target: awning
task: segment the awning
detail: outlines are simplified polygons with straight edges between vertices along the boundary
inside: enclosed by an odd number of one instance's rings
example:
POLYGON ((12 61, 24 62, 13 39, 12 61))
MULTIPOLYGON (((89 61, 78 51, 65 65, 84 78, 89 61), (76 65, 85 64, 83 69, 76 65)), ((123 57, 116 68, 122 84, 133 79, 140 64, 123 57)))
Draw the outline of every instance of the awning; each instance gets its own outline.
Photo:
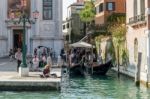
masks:
POLYGON ((77 42, 69 45, 72 47, 79 47, 88 48, 92 48, 92 45, 88 43, 81 41, 79 42, 77 42))

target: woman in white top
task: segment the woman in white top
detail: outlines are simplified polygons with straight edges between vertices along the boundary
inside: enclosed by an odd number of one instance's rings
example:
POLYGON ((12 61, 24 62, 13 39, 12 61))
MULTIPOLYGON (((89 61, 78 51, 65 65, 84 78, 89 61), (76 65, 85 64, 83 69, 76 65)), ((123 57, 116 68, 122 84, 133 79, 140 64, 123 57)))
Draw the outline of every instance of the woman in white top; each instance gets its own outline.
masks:
POLYGON ((20 48, 18 48, 17 52, 15 54, 15 58, 17 61, 17 73, 19 71, 19 67, 22 61, 22 53, 20 48))
POLYGON ((39 57, 38 59, 37 55, 35 55, 32 61, 33 63, 33 70, 38 70, 39 66, 39 57))

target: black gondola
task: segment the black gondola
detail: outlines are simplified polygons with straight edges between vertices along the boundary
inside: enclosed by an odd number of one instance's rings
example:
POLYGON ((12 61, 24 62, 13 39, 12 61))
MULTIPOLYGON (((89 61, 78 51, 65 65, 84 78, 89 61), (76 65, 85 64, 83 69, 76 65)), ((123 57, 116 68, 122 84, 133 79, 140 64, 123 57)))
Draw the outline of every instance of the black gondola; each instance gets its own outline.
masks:
POLYGON ((79 64, 76 65, 72 67, 70 67, 70 75, 73 76, 85 76, 89 74, 94 75, 105 75, 112 66, 113 66, 111 61, 106 62, 108 63, 102 64, 97 65, 99 64, 93 64, 93 66, 88 66, 83 66, 79 64), (92 68, 92 67, 93 67, 93 71, 92 68))
POLYGON ((69 70, 70 70, 69 73, 70 71, 70 76, 84 76, 84 72, 82 66, 79 64, 75 64, 77 65, 71 66, 69 70))
POLYGON ((91 74, 96 75, 105 75, 109 69, 113 66, 111 61, 106 62, 108 63, 98 65, 94 64, 96 65, 93 65, 93 73, 91 74))

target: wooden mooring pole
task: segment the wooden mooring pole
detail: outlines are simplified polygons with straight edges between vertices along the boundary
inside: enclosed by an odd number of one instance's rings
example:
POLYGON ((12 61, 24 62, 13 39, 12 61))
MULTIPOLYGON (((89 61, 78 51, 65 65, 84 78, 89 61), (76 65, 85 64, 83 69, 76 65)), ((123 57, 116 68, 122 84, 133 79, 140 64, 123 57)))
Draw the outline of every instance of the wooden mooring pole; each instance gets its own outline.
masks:
POLYGON ((118 78, 119 76, 120 69, 119 58, 119 46, 117 46, 117 61, 118 73, 118 78))

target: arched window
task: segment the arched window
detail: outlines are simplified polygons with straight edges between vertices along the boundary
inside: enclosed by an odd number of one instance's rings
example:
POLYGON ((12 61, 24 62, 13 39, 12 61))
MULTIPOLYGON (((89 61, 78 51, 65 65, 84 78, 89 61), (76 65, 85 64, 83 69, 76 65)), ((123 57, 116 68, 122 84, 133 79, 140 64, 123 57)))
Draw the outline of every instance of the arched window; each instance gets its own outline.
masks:
POLYGON ((138 40, 136 38, 134 41, 134 59, 136 63, 138 59, 138 40))

